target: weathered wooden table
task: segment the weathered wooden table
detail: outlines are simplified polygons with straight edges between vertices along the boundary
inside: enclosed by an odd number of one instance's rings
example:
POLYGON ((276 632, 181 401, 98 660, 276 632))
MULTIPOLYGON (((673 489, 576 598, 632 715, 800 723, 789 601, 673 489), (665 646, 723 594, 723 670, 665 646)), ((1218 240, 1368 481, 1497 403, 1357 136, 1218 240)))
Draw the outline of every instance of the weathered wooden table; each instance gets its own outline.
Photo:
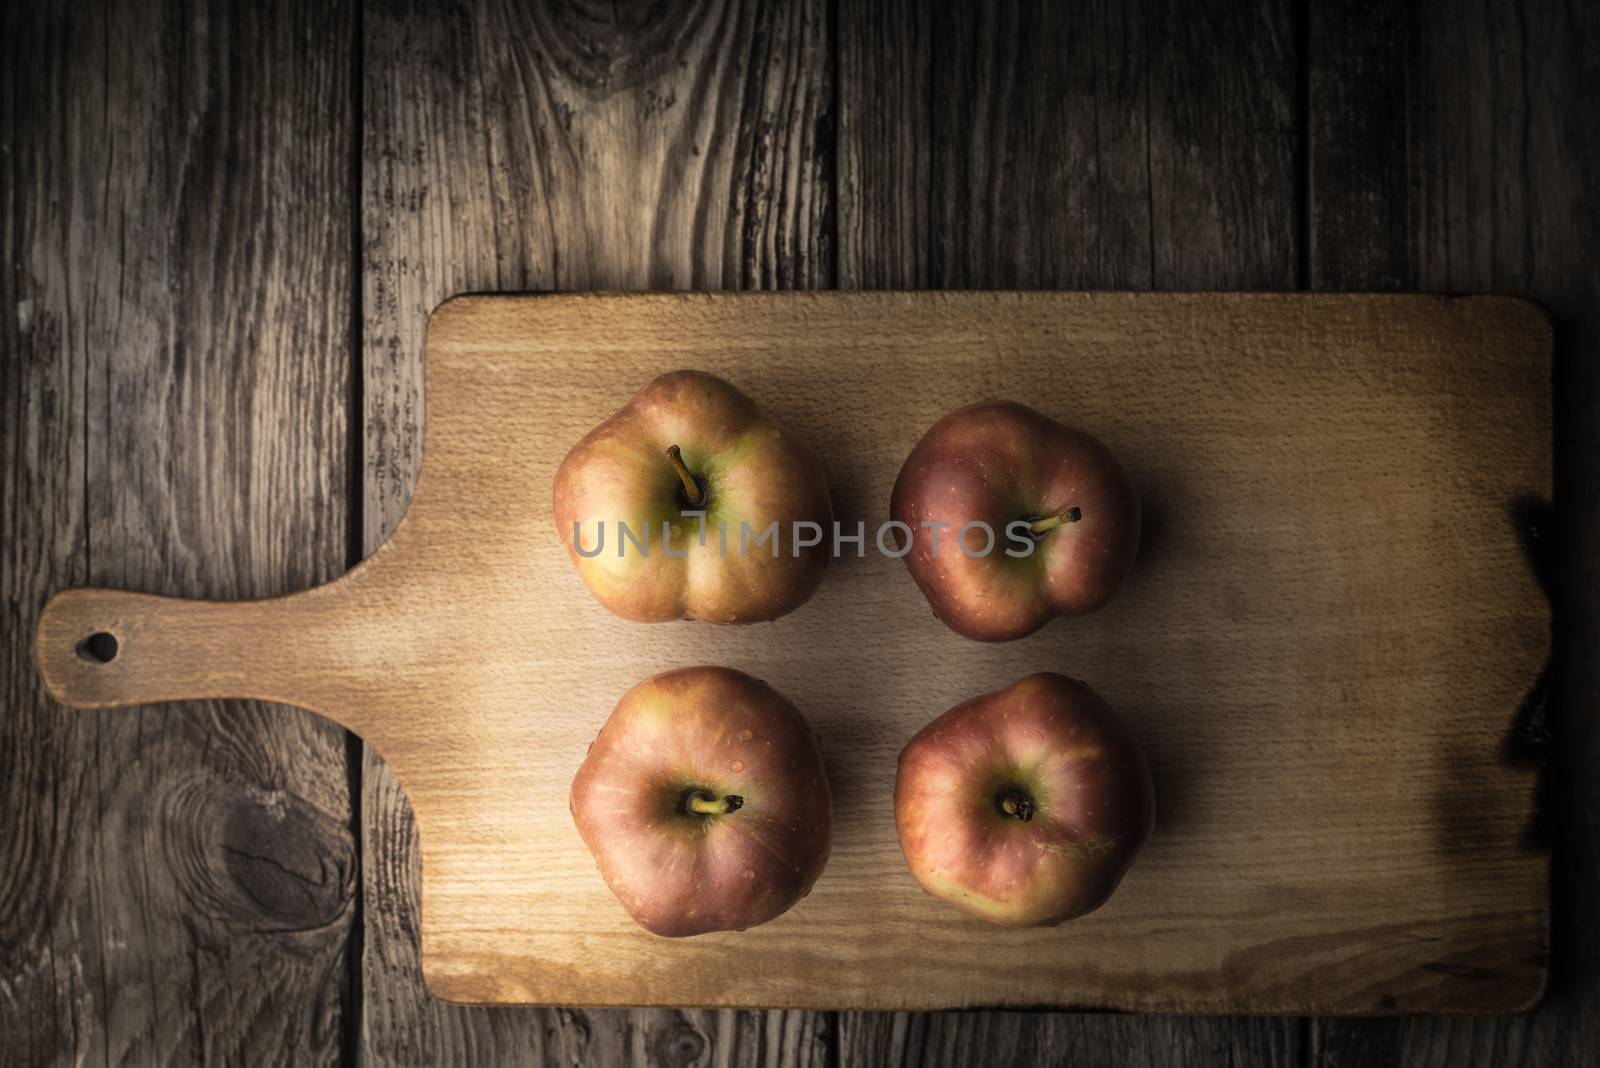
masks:
POLYGON ((0 1063, 367 1063, 968 1064, 983 1063, 1578 1064, 1600 1047, 1600 786, 1594 709, 1600 678, 1600 284, 1600 149, 1589 120, 1600 108, 1600 9, 1550 3, 904 3, 455 5, 329 2, 224 5, 86 2, 7 6, 0 33, 0 478, 0 1063), (419 461, 422 326, 432 305, 457 290, 787 287, 864 288, 1413 289, 1531 294, 1556 316, 1556 517, 1530 529, 1553 552, 1556 635, 1547 706, 1524 710, 1518 758, 1548 762, 1542 833, 1554 848, 1553 982, 1547 1002, 1529 1018, 1352 1021, 982 1013, 931 1016, 469 1009, 429 1001, 418 978, 416 841, 405 799, 378 758, 313 715, 238 703, 165 706, 105 717, 65 712, 46 698, 31 664, 32 627, 48 593, 81 583, 230 599, 299 589, 339 573, 381 541, 401 513, 419 461))

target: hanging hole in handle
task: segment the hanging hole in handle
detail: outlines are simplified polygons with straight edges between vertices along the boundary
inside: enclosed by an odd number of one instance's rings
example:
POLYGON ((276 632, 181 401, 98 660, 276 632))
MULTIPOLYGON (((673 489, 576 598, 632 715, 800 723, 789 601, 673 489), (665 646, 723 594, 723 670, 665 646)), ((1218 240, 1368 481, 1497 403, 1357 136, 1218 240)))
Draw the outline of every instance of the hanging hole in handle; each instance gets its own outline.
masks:
POLYGON ((103 631, 91 634, 76 645, 76 653, 84 661, 93 664, 106 664, 114 660, 118 652, 118 642, 114 635, 103 631))

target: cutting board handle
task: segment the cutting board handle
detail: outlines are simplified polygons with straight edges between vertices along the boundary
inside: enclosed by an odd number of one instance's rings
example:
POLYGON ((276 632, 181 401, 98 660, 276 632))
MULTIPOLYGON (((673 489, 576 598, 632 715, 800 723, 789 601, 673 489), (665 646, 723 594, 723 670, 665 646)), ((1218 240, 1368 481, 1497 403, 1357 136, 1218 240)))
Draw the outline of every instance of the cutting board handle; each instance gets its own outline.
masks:
POLYGON ((87 709, 113 708, 171 700, 237 698, 256 698, 314 707, 300 685, 317 663, 327 663, 329 636, 308 625, 305 603, 329 587, 306 594, 247 602, 192 600, 84 587, 61 592, 46 604, 36 634, 36 659, 49 692, 64 704, 87 709))

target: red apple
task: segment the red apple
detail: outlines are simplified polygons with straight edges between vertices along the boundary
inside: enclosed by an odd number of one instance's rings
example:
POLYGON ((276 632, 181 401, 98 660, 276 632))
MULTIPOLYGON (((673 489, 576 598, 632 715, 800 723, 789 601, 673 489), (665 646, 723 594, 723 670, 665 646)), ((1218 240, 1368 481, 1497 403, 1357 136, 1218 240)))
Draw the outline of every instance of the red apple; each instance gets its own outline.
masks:
POLYGON ((1105 605, 1128 573, 1138 550, 1141 510, 1134 488, 1110 450, 1088 433, 1068 428, 1019 403, 991 402, 964 407, 943 417, 922 438, 905 461, 892 492, 891 517, 910 528, 913 541, 904 559, 937 616, 961 635, 982 641, 1005 641, 1029 635, 1057 615, 1081 615, 1105 605))
POLYGON ((808 893, 826 864, 831 844, 831 796, 816 737, 794 705, 765 683, 727 667, 696 667, 662 673, 638 683, 622 699, 591 746, 571 786, 571 808, 575 823, 608 886, 635 922, 659 936, 686 936, 722 930, 743 930, 778 917, 808 893))
POLYGON ((901 847, 913 875, 929 893, 995 923, 1018 927, 1051 926, 1093 911, 1108 900, 1153 830, 1154 798, 1149 769, 1141 749, 1119 723, 1110 707, 1083 683, 1057 674, 1036 674, 999 691, 971 699, 946 712, 915 735, 901 753, 895 791, 895 813, 901 847))
POLYGON ((730 624, 767 621, 791 611, 808 599, 819 584, 828 561, 833 511, 822 465, 804 444, 766 418, 751 400, 726 381, 698 371, 678 371, 661 376, 569 450, 557 472, 552 491, 556 526, 583 581, 604 607, 624 618, 645 623, 690 618, 730 624))

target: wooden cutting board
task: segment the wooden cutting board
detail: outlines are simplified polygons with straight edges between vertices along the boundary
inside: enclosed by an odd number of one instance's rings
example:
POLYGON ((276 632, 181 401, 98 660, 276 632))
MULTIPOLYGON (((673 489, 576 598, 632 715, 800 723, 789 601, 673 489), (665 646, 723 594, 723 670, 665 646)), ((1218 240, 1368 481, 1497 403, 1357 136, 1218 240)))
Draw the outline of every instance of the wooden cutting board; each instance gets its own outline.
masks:
POLYGON ((1496 298, 999 293, 831 294, 463 297, 441 306, 428 327, 425 461, 409 512, 390 541, 348 576, 305 594, 248 604, 198 603, 98 590, 69 590, 51 602, 38 629, 38 659, 51 692, 75 707, 106 708, 168 699, 255 697, 304 706, 357 731, 392 763, 421 827, 423 973, 436 995, 460 1001, 896 1009, 1045 1005, 1169 1011, 1331 1013, 1518 1010, 1537 1000, 1546 979, 1548 855, 1529 842, 1536 774, 1509 758, 1506 739, 1549 654, 1550 609, 1519 544, 1514 509, 1551 493, 1550 325, 1533 304, 1496 298), (1143 554, 1122 594, 1104 611, 999 647, 964 641, 935 621, 900 562, 875 555, 837 560, 817 597, 791 616, 764 626, 634 625, 609 616, 588 594, 567 559, 550 517, 551 476, 567 449, 659 372, 697 367, 731 379, 825 458, 841 522, 881 523, 900 461, 939 414, 977 399, 1012 397, 1101 436, 1120 455, 1146 500, 1143 554), (768 680, 797 703, 821 734, 837 804, 834 854, 814 893, 781 919, 745 933, 663 941, 633 926, 603 884, 568 815, 568 786, 588 744, 622 693, 649 673, 692 664, 728 664, 768 680), (1121 711, 1153 761, 1159 813, 1156 836, 1111 903, 1090 917, 1050 931, 994 928, 925 896, 901 862, 890 805, 897 752, 917 727, 955 703, 1041 669, 1083 676, 1121 711))

